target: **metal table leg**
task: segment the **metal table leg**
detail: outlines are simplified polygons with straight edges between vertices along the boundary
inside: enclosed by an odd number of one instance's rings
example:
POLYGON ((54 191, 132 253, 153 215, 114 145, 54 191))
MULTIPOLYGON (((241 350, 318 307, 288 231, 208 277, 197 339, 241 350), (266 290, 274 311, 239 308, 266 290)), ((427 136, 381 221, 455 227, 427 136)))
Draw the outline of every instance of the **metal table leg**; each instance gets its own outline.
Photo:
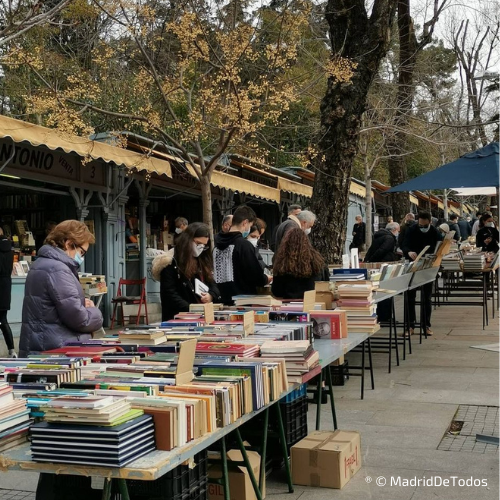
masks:
MULTIPOLYGON (((259 475, 259 488, 261 491, 264 483, 266 470, 266 463, 267 443, 268 431, 269 411, 268 407, 264 412, 264 427, 262 439, 261 452, 260 477, 259 475)), ((274 404, 279 405, 279 401, 274 404)))
MULTIPOLYGON (((362 342, 362 354, 361 375, 361 398, 363 401, 364 397, 364 389, 365 369, 365 342, 362 342)), ((391 345, 389 343, 389 349, 391 349, 391 345)))
POLYGON ((397 333, 397 325, 395 309, 394 301, 394 297, 392 297, 391 300, 391 314, 393 323, 394 331, 394 338, 395 342, 396 356, 397 366, 400 366, 399 351, 397 333))
POLYGON ((369 365, 369 366, 371 381, 371 385, 373 391, 375 388, 374 380, 373 367, 372 355, 371 346, 371 340, 369 336, 366 342, 367 342, 368 347, 369 365))
POLYGON ((317 404, 316 425, 316 430, 320 430, 321 412, 322 389, 322 385, 323 377, 322 379, 323 370, 321 370, 318 376, 317 387, 317 404))
POLYGON ((262 500, 261 492, 258 485, 251 465, 244 445, 241 436, 239 429, 238 428, 233 432, 235 433, 239 448, 243 458, 244 463, 250 478, 257 500, 262 500))
POLYGON ((118 478, 114 480, 117 482, 120 495, 122 500, 130 500, 130 498, 127 485, 125 479, 118 478))
POLYGON ((333 421, 334 431, 338 428, 334 396, 333 389, 333 385, 331 373, 330 366, 326 366, 326 379, 328 387, 330 399, 331 408, 333 421))
MULTIPOLYGON (((290 494, 294 492, 288 456, 288 452, 284 427, 280 405, 278 401, 277 403, 272 406, 276 408, 276 410, 279 428, 279 436, 283 454, 285 466, 285 473, 286 473, 289 490, 290 494)), ((320 412, 322 406, 318 406, 320 412)))

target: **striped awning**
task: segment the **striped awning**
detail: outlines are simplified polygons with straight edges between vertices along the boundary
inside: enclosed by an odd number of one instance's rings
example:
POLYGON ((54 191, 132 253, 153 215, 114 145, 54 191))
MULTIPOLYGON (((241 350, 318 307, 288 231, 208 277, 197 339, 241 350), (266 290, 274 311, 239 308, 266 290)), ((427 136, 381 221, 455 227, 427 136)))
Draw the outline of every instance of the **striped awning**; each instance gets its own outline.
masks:
POLYGON ((115 164, 131 170, 148 172, 172 177, 170 162, 125 149, 94 141, 87 138, 74 135, 64 134, 57 130, 44 127, 4 116, 0 116, 0 138, 10 138, 16 143, 27 142, 33 146, 44 146, 54 151, 60 149, 67 153, 73 153, 85 158, 89 158, 115 164))

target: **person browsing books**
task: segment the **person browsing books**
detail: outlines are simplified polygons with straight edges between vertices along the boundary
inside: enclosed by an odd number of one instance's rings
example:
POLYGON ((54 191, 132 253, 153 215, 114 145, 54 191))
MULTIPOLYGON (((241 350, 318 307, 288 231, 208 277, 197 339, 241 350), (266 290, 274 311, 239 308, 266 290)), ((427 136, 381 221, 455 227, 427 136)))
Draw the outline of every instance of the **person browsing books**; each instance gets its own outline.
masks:
POLYGON ((303 230, 298 228, 294 228, 287 232, 280 245, 274 259, 272 292, 275 297, 286 299, 303 299, 304 292, 315 289, 315 281, 329 281, 328 273, 323 258, 312 246, 307 236, 303 230))
POLYGON ((399 260, 396 250, 400 227, 397 222, 391 222, 386 225, 385 229, 381 229, 375 233, 373 241, 365 256, 364 262, 390 262, 399 260))
POLYGON ((95 238, 84 223, 76 220, 66 220, 57 225, 48 235, 43 246, 39 249, 36 261, 32 264, 26 280, 22 316, 22 322, 19 347, 21 357, 47 350, 58 348, 70 341, 86 340, 91 338, 91 333, 101 328, 103 323, 103 318, 100 311, 91 300, 85 298, 78 276, 78 272, 90 245, 95 242, 95 238))
POLYGON ((216 302, 220 301, 220 294, 213 276, 213 259, 210 250, 210 234, 208 226, 202 223, 191 223, 180 235, 174 248, 163 254, 159 255, 153 260, 152 269, 153 278, 160 283, 160 294, 162 310, 162 321, 167 321, 173 318, 177 313, 189 311, 189 304, 216 302))
POLYGON ((496 253, 499 249, 499 232, 495 225, 493 217, 490 213, 486 213, 481 217, 481 221, 480 225, 482 226, 478 231, 476 235, 476 247, 488 252, 492 252, 496 253))
POLYGON ((238 295, 255 295, 258 287, 263 287, 273 280, 265 274, 257 259, 254 246, 246 238, 250 233, 252 226, 256 219, 256 214, 249 206, 241 205, 234 211, 231 229, 229 233, 218 233, 215 239, 214 258, 214 272, 215 280, 220 290, 223 304, 232 305, 233 301, 232 297, 238 295))
POLYGON ((17 357, 15 349, 13 337, 11 329, 7 319, 7 314, 10 309, 11 303, 11 297, 12 275, 14 255, 11 241, 5 236, 0 226, 0 328, 7 346, 8 352, 10 357, 17 357))
MULTIPOLYGON (((437 229, 431 223, 432 218, 429 212, 422 212, 418 214, 418 223, 408 228, 406 232, 404 240, 401 245, 405 258, 414 261, 421 252, 427 247, 424 254, 432 254, 435 250, 437 242, 441 241, 441 237, 437 229)), ((433 282, 422 285, 421 294, 422 302, 424 306, 424 312, 426 335, 432 335, 431 325, 432 299, 433 282)), ((409 335, 413 334, 416 322, 415 305, 417 289, 408 291, 409 320, 410 324, 409 335)))
POLYGON ((246 239, 252 244, 255 249, 255 254, 259 262, 260 266, 264 269, 267 267, 259 250, 259 241, 262 233, 260 224, 256 221, 252 226, 249 234, 246 239))

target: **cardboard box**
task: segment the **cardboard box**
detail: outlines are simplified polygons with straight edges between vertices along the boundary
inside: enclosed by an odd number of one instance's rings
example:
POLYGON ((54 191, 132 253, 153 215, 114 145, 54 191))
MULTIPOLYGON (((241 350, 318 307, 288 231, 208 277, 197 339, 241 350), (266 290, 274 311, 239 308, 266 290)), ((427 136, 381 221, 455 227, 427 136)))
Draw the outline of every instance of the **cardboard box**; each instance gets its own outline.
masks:
MULTIPOLYGON (((231 467, 231 461, 239 462, 243 460, 241 452, 233 449, 227 452, 229 471, 230 493, 230 500, 256 500, 256 496, 247 470, 244 466, 231 467)), ((208 484, 208 496, 209 500, 224 500, 223 486, 215 484, 208 484)), ((260 467, 260 456, 257 452, 247 451, 248 457, 252 467, 253 472, 257 481, 259 481, 260 467)), ((208 474, 209 478, 218 478, 222 477, 221 465, 214 465, 209 467, 208 474)), ((265 478, 264 480, 261 492, 263 500, 265 497, 265 478)))
POLYGON ((342 355, 336 360, 331 363, 332 366, 339 366, 343 365, 345 361, 344 356, 345 355, 342 355))
POLYGON ((333 309, 332 308, 333 296, 332 292, 329 291, 325 292, 318 292, 317 290, 316 295, 316 300, 319 302, 324 303, 327 310, 333 309))
POLYGON ((300 485, 342 489, 361 467, 360 433, 353 431, 338 431, 314 431, 291 448, 292 478, 294 484, 300 485))

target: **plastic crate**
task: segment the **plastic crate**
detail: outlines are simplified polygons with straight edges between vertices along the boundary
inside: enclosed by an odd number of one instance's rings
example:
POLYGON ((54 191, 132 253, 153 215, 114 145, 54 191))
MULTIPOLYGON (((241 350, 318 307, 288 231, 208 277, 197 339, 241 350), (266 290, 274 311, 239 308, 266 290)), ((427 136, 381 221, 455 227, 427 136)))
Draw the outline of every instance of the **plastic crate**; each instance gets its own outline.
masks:
POLYGON ((307 393, 307 384, 303 384, 298 388, 296 389, 280 400, 280 403, 290 403, 301 397, 306 395, 307 393))
POLYGON ((344 386, 346 382, 349 378, 349 374, 348 361, 346 360, 343 364, 338 366, 330 365, 331 374, 332 378, 332 385, 337 386, 344 386))
POLYGON ((128 480, 127 482, 130 498, 132 500, 206 500, 207 494, 207 484, 208 480, 207 471, 207 450, 205 450, 194 456, 194 467, 190 469, 189 465, 182 464, 155 481, 150 481, 128 480))
POLYGON ((308 407, 307 398, 304 391, 304 395, 289 403, 280 403, 280 407, 284 426, 287 447, 288 449, 303 438, 307 436, 307 413, 308 407))

